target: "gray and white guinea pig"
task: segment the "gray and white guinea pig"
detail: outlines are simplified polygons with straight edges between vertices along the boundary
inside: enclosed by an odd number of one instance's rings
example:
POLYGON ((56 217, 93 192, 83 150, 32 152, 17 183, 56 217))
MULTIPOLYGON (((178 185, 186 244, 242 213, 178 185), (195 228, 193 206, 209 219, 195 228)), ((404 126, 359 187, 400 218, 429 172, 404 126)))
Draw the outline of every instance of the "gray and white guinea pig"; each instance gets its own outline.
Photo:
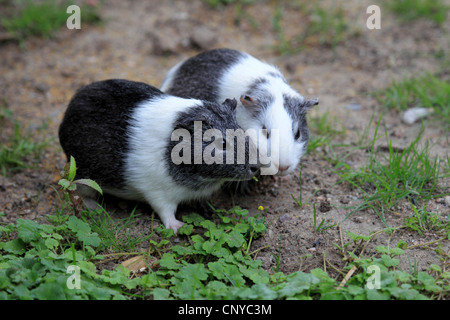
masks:
MULTIPOLYGON (((121 198, 148 202, 158 215, 166 228, 172 228, 176 233, 183 223, 175 218, 177 206, 183 202, 203 199, 219 189, 225 181, 250 180, 259 170, 258 164, 251 165, 246 152, 246 161, 242 164, 223 162, 205 164, 205 159, 194 160, 195 152, 213 149, 216 157, 226 157, 227 148, 211 148, 212 143, 223 145, 230 142, 226 135, 228 129, 235 130, 239 129, 235 115, 237 100, 227 100, 221 104, 193 99, 186 99, 169 95, 147 84, 119 79, 113 79, 93 83, 79 89, 70 102, 59 129, 59 137, 61 145, 68 158, 74 157, 77 165, 76 178, 89 178, 99 183, 104 192, 121 198), (211 128, 221 133, 223 139, 201 139, 199 145, 185 140, 199 133, 199 128, 202 135, 211 128), (187 149, 177 149, 177 153, 190 156, 188 160, 175 162, 172 153, 175 147, 179 146, 180 141, 187 143, 187 149), (174 139, 173 132, 186 133, 174 139)), ((83 196, 95 196, 85 189, 83 196)), ((249 151, 247 142, 245 152, 249 151)))
POLYGON ((245 130, 252 129, 262 133, 256 142, 258 146, 267 145, 268 152, 278 151, 278 156, 273 159, 276 175, 286 175, 294 170, 298 165, 302 156, 306 151, 309 135, 306 114, 309 109, 318 103, 318 99, 308 99, 302 96, 289 85, 280 71, 274 66, 261 61, 246 53, 230 49, 223 48, 206 51, 177 64, 167 74, 161 86, 162 91, 177 96, 219 102, 227 98, 234 98, 238 100, 237 115, 238 124, 245 130), (274 128, 278 135, 273 135, 279 141, 271 141, 274 128))

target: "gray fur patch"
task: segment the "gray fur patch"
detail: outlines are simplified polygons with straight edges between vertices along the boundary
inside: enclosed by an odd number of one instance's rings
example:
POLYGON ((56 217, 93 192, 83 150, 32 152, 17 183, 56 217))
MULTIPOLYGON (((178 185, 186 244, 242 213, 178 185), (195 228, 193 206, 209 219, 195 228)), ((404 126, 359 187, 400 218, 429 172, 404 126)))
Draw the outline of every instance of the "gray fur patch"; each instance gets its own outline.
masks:
POLYGON ((267 111, 270 106, 274 102, 275 98, 265 87, 269 82, 266 78, 261 77, 255 80, 249 87, 245 94, 249 96, 253 99, 257 101, 258 108, 255 108, 251 110, 254 117, 257 117, 263 113, 267 111))
POLYGON ((269 71, 268 76, 275 78, 279 78, 283 80, 283 82, 287 84, 287 82, 284 76, 279 72, 270 72, 269 71))
POLYGON ((185 61, 176 72, 170 88, 166 92, 173 95, 185 98, 192 98, 209 101, 217 101, 218 97, 219 81, 228 68, 238 62, 240 58, 244 57, 244 54, 238 51, 229 49, 216 49, 201 53, 185 61))
MULTIPOLYGON (((236 130, 240 128, 237 124, 235 113, 236 100, 227 100, 223 104, 219 104, 203 101, 203 105, 198 105, 180 113, 174 123, 174 129, 184 129, 188 130, 191 136, 190 147, 191 145, 191 159, 190 164, 181 163, 177 166, 172 160, 171 155, 172 149, 181 141, 169 141, 166 152, 166 166, 171 177, 179 184, 197 190, 210 188, 217 184, 225 181, 238 180, 246 180, 252 178, 249 174, 250 170, 248 162, 248 144, 245 149, 246 155, 245 164, 237 164, 237 144, 235 144, 234 158, 235 160, 233 164, 227 164, 225 158, 222 164, 206 164, 203 159, 201 164, 194 164, 194 121, 202 121, 202 135, 209 129, 216 129, 220 131, 225 139, 227 129, 236 130)), ((202 152, 212 142, 210 141, 202 141, 202 152)))
MULTIPOLYGON (((297 127, 300 131, 300 135, 299 139, 303 142, 308 142, 309 138, 309 132, 306 115, 309 108, 308 102, 306 99, 302 100, 296 97, 289 96, 287 95, 283 95, 284 107, 293 121, 293 122, 297 121, 298 127, 297 127)), ((293 136, 296 138, 297 132, 293 132, 293 136)), ((297 128, 294 125, 293 128, 297 128)))

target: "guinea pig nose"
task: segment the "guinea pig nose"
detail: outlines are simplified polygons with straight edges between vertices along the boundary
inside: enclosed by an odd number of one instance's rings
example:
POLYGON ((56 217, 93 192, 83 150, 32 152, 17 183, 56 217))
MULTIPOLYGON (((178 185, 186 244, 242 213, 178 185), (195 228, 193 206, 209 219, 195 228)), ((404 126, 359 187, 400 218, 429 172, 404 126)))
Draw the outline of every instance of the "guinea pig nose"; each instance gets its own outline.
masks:
POLYGON ((279 169, 280 172, 283 172, 289 169, 290 166, 280 166, 279 169))

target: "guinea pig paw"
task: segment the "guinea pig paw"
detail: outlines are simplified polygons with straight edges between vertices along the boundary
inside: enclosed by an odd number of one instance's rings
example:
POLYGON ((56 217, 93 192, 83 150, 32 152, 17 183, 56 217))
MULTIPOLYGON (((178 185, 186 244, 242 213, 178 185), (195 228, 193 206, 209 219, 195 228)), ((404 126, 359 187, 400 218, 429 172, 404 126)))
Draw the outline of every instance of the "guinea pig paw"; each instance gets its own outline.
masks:
POLYGON ((165 223, 165 227, 168 229, 170 229, 174 230, 174 233, 177 234, 179 228, 181 228, 184 224, 184 223, 176 219, 171 219, 165 223))

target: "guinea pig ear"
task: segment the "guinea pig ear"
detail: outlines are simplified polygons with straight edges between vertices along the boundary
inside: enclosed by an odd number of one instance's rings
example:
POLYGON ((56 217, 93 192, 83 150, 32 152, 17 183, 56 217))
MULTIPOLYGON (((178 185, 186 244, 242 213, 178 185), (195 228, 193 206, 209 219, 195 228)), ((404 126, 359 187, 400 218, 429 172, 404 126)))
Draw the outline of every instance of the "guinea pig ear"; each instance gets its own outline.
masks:
POLYGON ((258 101, 255 99, 247 95, 242 95, 240 98, 240 100, 244 107, 251 110, 251 109, 258 108, 258 101))
POLYGON ((226 99, 223 103, 223 105, 225 105, 229 106, 232 110, 232 111, 236 111, 235 110, 237 106, 237 102, 236 99, 232 98, 234 99, 226 99))
POLYGON ((314 106, 319 104, 319 100, 318 98, 315 98, 311 99, 305 99, 301 105, 301 107, 306 109, 306 111, 309 110, 314 107, 314 106))

